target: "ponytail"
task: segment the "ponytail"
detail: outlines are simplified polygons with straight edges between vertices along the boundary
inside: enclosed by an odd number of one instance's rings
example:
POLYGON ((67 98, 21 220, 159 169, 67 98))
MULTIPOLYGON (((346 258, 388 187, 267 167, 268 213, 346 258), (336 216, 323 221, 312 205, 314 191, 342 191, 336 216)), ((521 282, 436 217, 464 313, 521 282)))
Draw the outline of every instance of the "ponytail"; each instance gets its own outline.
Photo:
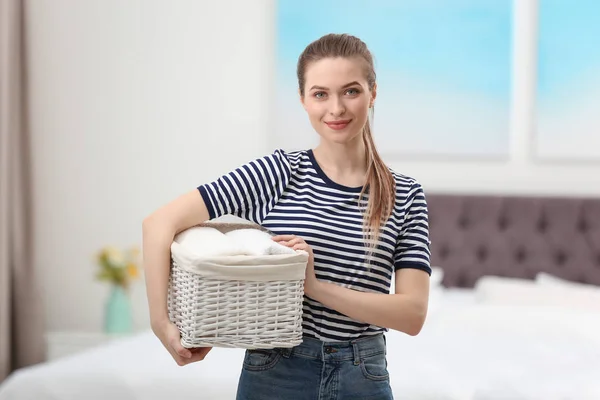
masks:
POLYGON ((371 131, 370 122, 368 120, 363 129, 363 140, 368 162, 366 184, 360 194, 359 201, 361 205, 364 194, 368 189, 368 201, 366 209, 363 215, 363 233, 365 238, 365 242, 371 254, 378 242, 381 233, 381 229, 393 211, 395 200, 395 190, 396 190, 394 177, 380 156, 376 148, 371 131))

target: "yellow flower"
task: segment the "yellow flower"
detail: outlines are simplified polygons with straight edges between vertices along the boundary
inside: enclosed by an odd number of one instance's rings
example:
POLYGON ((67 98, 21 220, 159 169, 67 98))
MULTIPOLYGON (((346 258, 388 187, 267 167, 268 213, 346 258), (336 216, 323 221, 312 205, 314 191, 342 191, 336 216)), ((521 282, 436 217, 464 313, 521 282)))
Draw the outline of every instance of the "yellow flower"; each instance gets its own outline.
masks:
POLYGON ((129 263, 126 268, 127 268, 127 272, 128 274, 131 278, 135 278, 139 277, 139 273, 137 265, 133 263, 129 263))
POLYGON ((106 246, 96 253, 96 257, 99 268, 96 274, 96 278, 102 281, 107 281, 113 284, 128 286, 131 281, 140 277, 141 273, 139 266, 139 251, 137 245, 126 249, 121 249, 115 246, 106 246))

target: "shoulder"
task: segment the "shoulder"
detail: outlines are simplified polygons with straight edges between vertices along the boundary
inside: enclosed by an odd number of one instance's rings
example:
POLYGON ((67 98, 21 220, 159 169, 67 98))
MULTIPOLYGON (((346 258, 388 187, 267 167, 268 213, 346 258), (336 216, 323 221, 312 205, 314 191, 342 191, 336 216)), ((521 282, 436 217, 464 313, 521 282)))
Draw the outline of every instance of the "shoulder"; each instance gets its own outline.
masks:
POLYGON ((398 172, 388 167, 394 178, 396 186, 396 206, 403 208, 410 207, 414 202, 425 204, 426 202, 424 189, 420 182, 415 178, 398 172))
POLYGON ((290 151, 280 148, 274 150, 269 154, 265 157, 285 168, 288 173, 293 174, 304 164, 309 163, 309 158, 307 150, 298 150, 290 151))

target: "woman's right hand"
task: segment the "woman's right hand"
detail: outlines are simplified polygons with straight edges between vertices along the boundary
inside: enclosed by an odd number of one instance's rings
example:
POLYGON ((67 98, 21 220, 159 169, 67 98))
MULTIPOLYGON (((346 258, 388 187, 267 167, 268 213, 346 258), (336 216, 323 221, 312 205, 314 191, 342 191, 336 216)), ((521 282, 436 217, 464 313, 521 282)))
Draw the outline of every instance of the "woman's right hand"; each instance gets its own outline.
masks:
POLYGON ((184 366, 204 359, 212 347, 205 347, 188 349, 183 347, 181 343, 181 338, 179 329, 175 324, 170 321, 165 321, 157 325, 153 330, 155 334, 169 352, 175 361, 180 366, 184 366))
POLYGON ((150 317, 152 330, 169 352, 178 365, 183 366, 203 359, 211 349, 210 347, 203 348, 187 349, 182 346, 180 332, 176 325, 169 320, 166 307, 168 296, 169 266, 171 257, 170 248, 176 234, 209 219, 209 212, 200 193, 197 189, 193 189, 155 211, 144 219, 142 224, 143 242, 143 262, 150 317))

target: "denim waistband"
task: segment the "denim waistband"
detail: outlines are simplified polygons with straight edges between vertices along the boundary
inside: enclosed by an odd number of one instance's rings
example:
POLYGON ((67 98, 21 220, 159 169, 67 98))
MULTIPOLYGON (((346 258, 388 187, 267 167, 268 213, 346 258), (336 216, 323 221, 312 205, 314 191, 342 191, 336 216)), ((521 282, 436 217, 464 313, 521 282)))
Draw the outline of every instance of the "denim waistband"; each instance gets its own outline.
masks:
POLYGON ((282 355, 285 357, 295 356, 326 361, 335 361, 354 360, 355 365, 359 363, 362 358, 386 353, 386 340, 383 332, 375 335, 360 338, 348 341, 342 341, 328 342, 308 337, 304 337, 301 344, 292 348, 287 348, 281 349, 282 355))

